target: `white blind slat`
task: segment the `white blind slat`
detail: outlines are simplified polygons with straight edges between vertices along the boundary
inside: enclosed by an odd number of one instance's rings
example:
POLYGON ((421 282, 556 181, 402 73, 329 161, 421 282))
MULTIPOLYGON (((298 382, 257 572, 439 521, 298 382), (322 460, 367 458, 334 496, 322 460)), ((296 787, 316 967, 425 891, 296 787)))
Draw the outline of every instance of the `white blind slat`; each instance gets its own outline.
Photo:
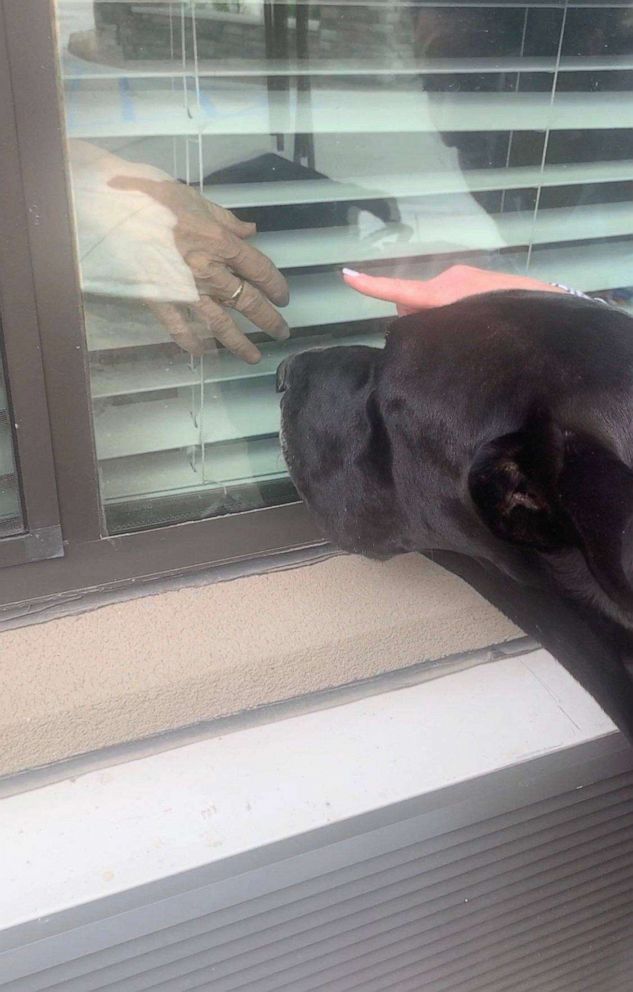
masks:
POLYGON ((547 187, 633 180, 633 160, 614 161, 575 163, 557 165, 467 170, 463 172, 435 172, 366 176, 347 182, 337 182, 326 179, 312 180, 210 185, 205 188, 205 195, 211 200, 231 209, 255 206, 264 206, 406 197, 422 198, 430 195, 517 189, 541 186, 547 187))
POLYGON ((474 250, 481 248, 495 249, 528 241, 532 219, 531 215, 521 214, 508 223, 504 223, 503 232, 494 229, 488 216, 456 216, 446 213, 428 218, 424 232, 419 229, 423 226, 423 217, 415 218, 414 225, 386 224, 378 237, 361 237, 352 229, 340 227, 265 233, 257 236, 256 243, 260 250, 271 257, 280 269, 289 269, 321 265, 341 265, 347 262, 361 263, 388 258, 396 259, 432 254, 453 253, 466 249, 474 250))
POLYGON ((595 292, 629 286, 633 283, 631 276, 633 255, 633 241, 603 243, 597 251, 595 245, 573 246, 561 248, 538 248, 533 252, 528 274, 545 281, 561 282, 587 292, 595 292))
MULTIPOLYGON (((102 399, 153 391, 187 387, 199 387, 201 380, 200 369, 192 367, 186 355, 181 353, 168 362, 164 357, 141 360, 119 361, 115 364, 104 368, 97 366, 91 370, 91 386, 93 397, 102 399)), ((257 365, 247 365, 225 349, 205 357, 202 379, 205 383, 246 382, 253 379, 274 375, 279 364, 283 359, 311 347, 326 347, 341 343, 341 338, 332 334, 327 336, 317 335, 310 338, 295 338, 280 344, 261 345, 262 359, 257 365)), ((342 342, 348 345, 380 345, 383 340, 379 335, 346 335, 342 342)))
POLYGON ((69 89, 66 102, 68 130, 72 137, 92 138, 124 136, 197 135, 237 135, 303 132, 365 134, 447 131, 497 131, 563 129, 601 129, 633 127, 633 101, 624 92, 559 92, 552 104, 549 93, 443 93, 405 92, 365 87, 361 90, 332 89, 313 91, 310 104, 297 105, 284 94, 267 91, 264 85, 218 81, 206 98, 203 87, 201 109, 185 108, 181 92, 166 87, 158 91, 129 86, 95 92, 80 86, 69 89))
POLYGON ((95 432, 97 455, 100 460, 157 451, 190 447, 194 448, 200 442, 200 434, 193 421, 190 404, 182 397, 136 403, 132 411, 128 405, 113 406, 95 415, 95 432))
POLYGON ((416 216, 407 214, 403 225, 387 224, 379 237, 359 237, 352 229, 341 227, 265 233, 257 236, 255 242, 262 252, 270 256, 279 268, 288 269, 331 264, 454 253, 466 250, 506 248, 530 243, 537 244, 593 238, 619 237, 633 232, 633 204, 619 202, 538 211, 535 219, 533 211, 513 212, 490 216, 484 213, 464 215, 452 213, 448 205, 443 212, 426 214, 423 208, 416 216))
POLYGON ((577 56, 565 56, 558 60, 554 57, 522 56, 459 58, 444 58, 391 61, 378 61, 370 59, 330 59, 326 58, 301 61, 247 58, 232 60, 199 60, 197 64, 188 60, 183 68, 181 60, 140 60, 119 65, 103 65, 85 60, 66 53, 63 63, 63 78, 67 80, 134 79, 181 79, 197 75, 201 78, 326 76, 331 77, 432 75, 455 74, 490 74, 567 71, 620 71, 633 69, 633 55, 577 56))
POLYGON ((158 452, 134 458, 124 458, 102 461, 101 466, 105 498, 110 499, 143 499, 152 494, 177 491, 190 493, 209 486, 238 484, 250 482, 254 476, 261 480, 284 478, 286 471, 276 438, 263 438, 245 443, 207 446, 204 459, 198 459, 197 467, 182 451, 158 452))
POLYGON ((94 417, 97 452, 99 459, 198 445, 202 439, 205 443, 216 443, 277 434, 279 429, 279 400, 269 378, 251 380, 243 384, 224 384, 214 392, 212 388, 206 389, 203 414, 200 418, 201 428, 195 425, 191 412, 190 398, 181 397, 135 403, 132 410, 128 404, 111 406, 94 417))
POLYGON ((104 499, 115 500, 135 498, 144 499, 154 494, 168 492, 174 493, 194 491, 204 485, 204 477, 194 466, 192 459, 188 458, 186 452, 178 450, 150 454, 140 457, 122 458, 100 461, 100 473, 104 499))

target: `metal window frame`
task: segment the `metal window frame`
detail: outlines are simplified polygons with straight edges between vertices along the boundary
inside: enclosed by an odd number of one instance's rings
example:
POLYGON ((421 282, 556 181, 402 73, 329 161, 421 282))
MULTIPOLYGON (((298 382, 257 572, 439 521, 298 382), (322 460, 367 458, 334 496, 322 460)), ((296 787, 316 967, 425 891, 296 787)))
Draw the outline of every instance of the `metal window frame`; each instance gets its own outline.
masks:
MULTIPOLYGON (((0 571, 0 606, 115 586, 131 581, 242 561, 324 543, 304 505, 297 503, 111 537, 106 532, 100 501, 81 296, 78 280, 64 145, 64 129, 58 78, 53 0, 0 0, 0 54, 9 81, 2 94, 13 119, 8 179, 21 186, 22 214, 5 215, 5 235, 14 256, 6 272, 13 276, 22 319, 27 307, 38 325, 47 402, 34 407, 28 384, 37 373, 37 348, 28 353, 25 336, 12 335, 9 377, 19 417, 27 409, 31 439, 42 447, 42 435, 50 428, 65 557, 57 561, 35 562, 23 556, 10 571, 0 571), (21 259, 12 246, 23 241, 29 255, 21 259)), ((52 471, 34 461, 24 463, 20 446, 20 464, 29 466, 24 488, 42 495, 52 471)))
MULTIPOLYGON (((62 555, 63 551, 44 378, 40 349, 37 314, 33 292, 29 245, 26 233, 25 214, 27 209, 20 181, 20 164, 16 140, 16 129, 6 48, 0 33, 0 214, 3 219, 3 237, 0 241, 0 309, 8 409, 13 421, 13 446, 24 520, 24 531, 18 535, 0 539, 0 566, 11 566, 62 555)), ((30 208, 37 221, 37 206, 32 204, 30 208)))

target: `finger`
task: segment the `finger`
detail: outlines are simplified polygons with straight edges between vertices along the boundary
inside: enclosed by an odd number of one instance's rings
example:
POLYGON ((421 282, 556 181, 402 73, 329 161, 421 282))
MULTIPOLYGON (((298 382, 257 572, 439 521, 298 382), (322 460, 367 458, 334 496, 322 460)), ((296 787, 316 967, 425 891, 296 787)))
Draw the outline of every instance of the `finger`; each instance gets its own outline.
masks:
POLYGON ((395 303, 408 308, 412 311, 417 311, 434 305, 433 294, 433 289, 424 282, 420 281, 375 277, 344 268, 343 277, 346 284, 357 291, 365 295, 395 303))
POLYGON ((287 282, 269 258, 253 246, 233 238, 229 238, 222 247, 223 257, 234 272, 261 290, 270 301, 278 306, 286 306, 289 300, 289 291, 287 282))
POLYGON ((286 306, 289 300, 289 289, 285 279, 268 257, 252 246, 242 241, 226 229, 216 227, 213 232, 208 231, 207 236, 197 220, 194 228, 187 224, 187 235, 183 237, 181 228, 176 230, 176 245, 197 278, 207 279, 209 270, 219 262, 256 286, 277 306, 286 306))
MULTIPOLYGON (((244 287, 239 297, 233 305, 235 309, 248 318, 251 322, 271 336, 279 340, 286 340, 290 333, 287 323, 264 295, 255 287, 244 281, 244 287)), ((235 290, 239 287, 240 281, 236 280, 235 290)))
POLYGON ((259 350, 237 326, 224 308, 208 297, 203 296, 199 303, 191 304, 193 310, 203 321, 211 335, 219 341, 231 352, 249 364, 255 364, 262 358, 259 350))
POLYGON ((197 280, 196 284, 200 293, 212 297, 217 303, 224 303, 240 312, 259 328, 278 340, 286 340, 291 332, 285 320, 260 291, 249 283, 239 278, 222 266, 208 267, 209 279, 197 280), (243 287, 234 304, 231 299, 240 287, 243 287))
POLYGON ((230 230, 234 234, 240 238, 245 238, 252 237, 256 232, 256 227, 255 223, 243 221, 237 218, 231 211, 212 201, 207 200, 208 209, 214 220, 230 230))
POLYGON ((178 307, 170 303, 147 301, 148 307, 165 328, 176 343, 184 350, 195 356, 201 356, 204 351, 204 343, 188 324, 178 307))
MULTIPOLYGON (((222 264, 215 263, 202 253, 198 252, 190 252, 185 259, 192 270, 196 279, 196 287, 201 295, 209 296, 218 303, 231 305, 231 298, 240 288, 245 281, 240 279, 222 264), (191 256, 203 256, 203 262, 191 256)), ((278 316, 276 311, 269 304, 269 308, 278 319, 279 334, 281 334, 286 323, 278 316)), ((275 329, 274 319, 271 326, 275 329)))

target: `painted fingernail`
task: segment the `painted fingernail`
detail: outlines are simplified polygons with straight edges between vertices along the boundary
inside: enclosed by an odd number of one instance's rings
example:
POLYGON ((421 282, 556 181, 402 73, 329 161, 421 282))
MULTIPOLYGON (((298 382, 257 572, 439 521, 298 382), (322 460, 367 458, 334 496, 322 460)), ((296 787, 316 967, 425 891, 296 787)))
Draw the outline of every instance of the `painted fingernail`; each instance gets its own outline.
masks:
POLYGON ((355 276, 361 275, 362 274, 357 271, 349 268, 343 268, 342 271, 344 275, 355 276))

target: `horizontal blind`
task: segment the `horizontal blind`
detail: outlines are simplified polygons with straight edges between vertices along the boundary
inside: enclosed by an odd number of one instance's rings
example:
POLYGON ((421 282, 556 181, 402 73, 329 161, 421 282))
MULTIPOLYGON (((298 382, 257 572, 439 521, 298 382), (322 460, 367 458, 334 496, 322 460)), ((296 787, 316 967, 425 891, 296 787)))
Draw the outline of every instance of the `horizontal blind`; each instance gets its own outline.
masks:
MULTIPOLYGON (((379 345, 393 306, 353 294, 339 278, 343 264, 389 275, 426 278, 461 260, 565 283, 627 305, 633 247, 633 17, 626 5, 543 2, 331 3, 206 2, 118 3, 57 0, 68 140, 87 140, 126 159, 154 165, 199 188, 203 196, 259 223, 255 243, 287 275, 291 297, 286 313, 292 336, 282 347, 257 336, 263 359, 249 367, 221 348, 193 361, 175 346, 142 300, 87 295, 85 308, 94 404, 94 425, 106 510, 112 530, 254 507, 293 498, 277 442, 278 404, 273 387, 275 367, 283 357, 309 346, 343 342, 379 345)), ((237 321, 251 336, 258 330, 238 315, 237 321)))

